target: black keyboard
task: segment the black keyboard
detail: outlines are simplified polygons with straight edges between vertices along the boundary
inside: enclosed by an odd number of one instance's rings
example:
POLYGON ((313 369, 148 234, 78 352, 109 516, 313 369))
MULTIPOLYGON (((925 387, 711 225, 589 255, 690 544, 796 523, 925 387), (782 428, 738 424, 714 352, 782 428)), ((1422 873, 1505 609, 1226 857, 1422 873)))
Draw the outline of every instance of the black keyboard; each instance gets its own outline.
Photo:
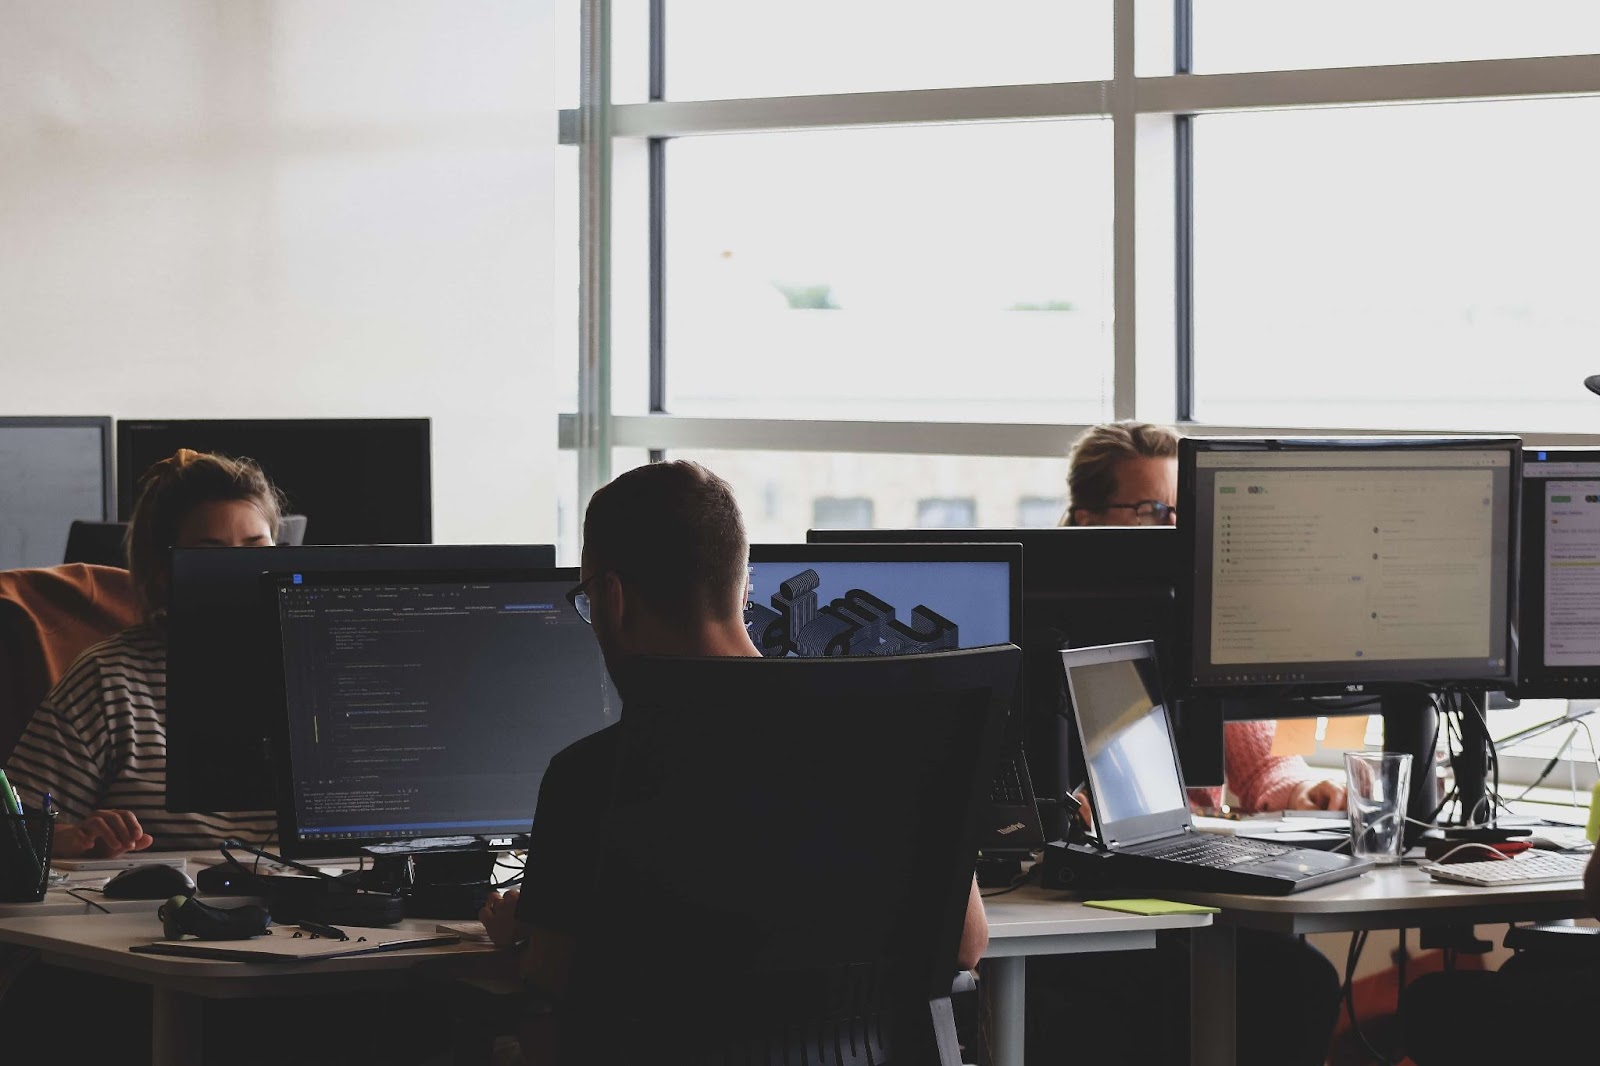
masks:
POLYGON ((1124 850, 1143 856, 1219 868, 1260 861, 1288 853, 1294 848, 1245 839, 1224 837, 1186 838, 1157 842, 1147 848, 1133 847, 1124 850))

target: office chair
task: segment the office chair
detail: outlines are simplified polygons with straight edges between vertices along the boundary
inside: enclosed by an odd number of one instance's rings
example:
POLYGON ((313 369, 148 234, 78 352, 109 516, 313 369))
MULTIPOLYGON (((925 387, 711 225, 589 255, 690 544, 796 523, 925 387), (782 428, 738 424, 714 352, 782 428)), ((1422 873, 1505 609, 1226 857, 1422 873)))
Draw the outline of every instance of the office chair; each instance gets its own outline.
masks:
POLYGON ((567 996, 559 1006, 562 1062, 606 1064, 652 1061, 776 1064, 959 1063, 949 997, 977 850, 977 832, 1020 664, 1021 650, 1008 646, 918 656, 820 659, 639 659, 620 667, 616 679, 625 703, 611 807, 597 824, 600 863, 577 937, 567 996))
POLYGON ((8 760, 16 741, 45 695, 82 651, 136 622, 139 617, 130 576, 126 570, 82 564, 73 564, 50 568, 0 571, 0 765, 8 760))

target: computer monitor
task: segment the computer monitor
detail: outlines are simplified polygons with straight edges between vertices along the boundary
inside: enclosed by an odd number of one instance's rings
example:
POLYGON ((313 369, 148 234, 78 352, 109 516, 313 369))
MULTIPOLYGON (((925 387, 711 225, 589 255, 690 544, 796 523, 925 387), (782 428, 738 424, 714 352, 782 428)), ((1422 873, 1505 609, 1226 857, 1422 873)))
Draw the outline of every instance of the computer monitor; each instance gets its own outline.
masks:
MULTIPOLYGON (((1440 731, 1434 693, 1503 689, 1517 679, 1518 550, 1522 463, 1520 440, 1504 437, 1386 439, 1190 438, 1180 441, 1178 509, 1189 580, 1181 585, 1185 672, 1189 693, 1296 695, 1377 695, 1387 750, 1411 753, 1415 765, 1430 765, 1440 731)), ((1484 718, 1471 701, 1461 716, 1462 750, 1453 763, 1466 821, 1476 821, 1483 805, 1488 748, 1484 718)), ((1435 774, 1413 773, 1407 814, 1416 823, 1427 823, 1442 809, 1435 774)))
MULTIPOLYGON (((1170 527, 1061 527, 1053 528, 810 530, 807 538, 816 543, 939 543, 971 545, 999 541, 1023 545, 1022 623, 1024 662, 1025 743, 1031 776, 1039 795, 1057 797, 1085 781, 1085 769, 1070 717, 1071 709, 1058 653, 1063 649, 1150 639, 1156 642, 1169 670, 1176 657, 1176 587, 1181 575, 1178 532, 1170 527)), ((1221 710, 1218 701, 1186 701, 1172 705, 1187 780, 1198 784, 1221 783, 1223 776, 1221 710)))
POLYGON ((77 417, 0 417, 0 569, 56 566, 63 560, 70 526, 75 520, 106 521, 114 508, 113 481, 111 474, 111 419, 107 416, 77 417))
POLYGON ((1519 619, 1521 643, 1515 692, 1521 698, 1600 699, 1600 449, 1529 449, 1523 452, 1523 495, 1519 619))
POLYGON ((746 623, 753 643, 766 656, 840 656, 905 654, 1021 642, 1021 549, 1015 545, 751 545, 746 623))
POLYGON ((280 837, 284 855, 293 858, 348 854, 358 849, 386 846, 425 851, 450 838, 475 838, 494 844, 526 833, 533 821, 539 788, 551 756, 618 719, 620 712, 594 632, 565 598, 578 579, 577 568, 494 572, 318 573, 292 571, 268 577, 281 643, 285 727, 279 735, 280 837))
POLYGON ((554 567, 555 551, 552 545, 423 545, 415 546, 332 546, 174 549, 168 613, 167 736, 167 810, 197 812, 274 809, 277 801, 268 739, 281 714, 276 677, 279 666, 277 624, 263 612, 262 574, 290 570, 306 573, 480 571, 530 570, 554 567))
POLYGON ((308 517, 307 539, 312 544, 426 544, 432 540, 430 421, 425 418, 405 419, 303 419, 162 421, 122 420, 117 423, 117 474, 119 519, 127 520, 137 499, 137 481, 150 466, 182 448, 253 458, 289 499, 288 511, 308 517))
POLYGON ((1186 680, 1191 691, 1244 693, 1415 690, 1416 686, 1502 688, 1516 679, 1517 523, 1521 468, 1520 440, 1484 437, 1395 439, 1187 438, 1180 443, 1178 506, 1187 580, 1180 587, 1186 622, 1186 680))

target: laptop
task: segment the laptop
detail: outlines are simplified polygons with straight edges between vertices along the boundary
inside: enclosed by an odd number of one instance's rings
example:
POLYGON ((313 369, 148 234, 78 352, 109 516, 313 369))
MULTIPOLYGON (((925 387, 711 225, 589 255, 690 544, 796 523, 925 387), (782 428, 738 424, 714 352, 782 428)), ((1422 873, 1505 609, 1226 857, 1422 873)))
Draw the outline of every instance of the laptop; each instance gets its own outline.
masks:
POLYGON ((1372 867, 1371 861, 1250 838, 1201 833, 1193 824, 1173 733, 1167 713, 1153 641, 1063 650, 1061 655, 1090 783, 1090 802, 1097 843, 1056 850, 1055 861, 1068 863, 1077 887, 1091 888, 1287 894, 1354 876, 1372 867))

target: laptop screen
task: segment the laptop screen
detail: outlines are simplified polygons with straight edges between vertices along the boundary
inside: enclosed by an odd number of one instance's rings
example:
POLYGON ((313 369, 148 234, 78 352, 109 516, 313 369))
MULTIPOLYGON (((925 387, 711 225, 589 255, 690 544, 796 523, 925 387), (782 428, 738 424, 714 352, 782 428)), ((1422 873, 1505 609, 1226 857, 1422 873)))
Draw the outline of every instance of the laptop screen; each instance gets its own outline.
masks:
POLYGON ((1106 840, 1129 839, 1182 828, 1189 820, 1187 798, 1179 770, 1171 729, 1162 696, 1152 644, 1143 642, 1099 648, 1080 649, 1062 652, 1068 684, 1082 740, 1097 825, 1106 840))

